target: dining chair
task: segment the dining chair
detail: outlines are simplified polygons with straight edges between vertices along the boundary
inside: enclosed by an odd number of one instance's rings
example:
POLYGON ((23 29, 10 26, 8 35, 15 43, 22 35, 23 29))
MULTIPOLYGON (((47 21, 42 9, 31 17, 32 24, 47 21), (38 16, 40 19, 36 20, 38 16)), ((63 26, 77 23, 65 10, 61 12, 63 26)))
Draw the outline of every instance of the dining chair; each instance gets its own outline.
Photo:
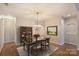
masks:
POLYGON ((41 41, 40 43, 38 42, 34 44, 31 48, 31 55, 37 55, 35 56, 42 54, 42 50, 41 41))
POLYGON ((45 38, 45 40, 42 44, 42 46, 46 51, 46 48, 49 48, 50 44, 50 38, 45 38))

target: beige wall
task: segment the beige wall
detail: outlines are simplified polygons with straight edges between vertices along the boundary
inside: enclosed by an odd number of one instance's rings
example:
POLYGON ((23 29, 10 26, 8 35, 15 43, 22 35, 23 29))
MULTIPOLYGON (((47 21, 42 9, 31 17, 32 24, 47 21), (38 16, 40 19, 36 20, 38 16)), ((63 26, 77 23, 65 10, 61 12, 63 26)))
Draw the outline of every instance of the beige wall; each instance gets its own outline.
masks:
POLYGON ((77 42, 77 47, 79 51, 79 12, 78 10, 77 17, 77 39, 78 37, 77 42))
POLYGON ((35 23, 35 21, 34 20, 26 19, 28 18, 24 19, 26 18, 17 17, 16 20, 17 18, 16 23, 16 27, 17 37, 17 41, 16 39, 17 44, 20 44, 20 26, 28 26, 32 27, 35 23))
POLYGON ((16 23, 15 23, 16 21, 17 20, 13 19, 10 17, 4 15, 4 18, 3 16, 2 18, 0 14, 0 48, 2 48, 4 44, 4 43, 13 42, 14 41, 15 43, 16 39, 16 23))
POLYGON ((4 20, 0 19, 0 53, 3 46, 4 40, 4 30, 3 25, 3 21, 4 20))
POLYGON ((64 37, 65 43, 75 44, 76 46, 78 41, 77 35, 78 31, 77 30, 78 23, 77 22, 77 17, 75 16, 76 17, 71 17, 64 20, 65 26, 64 25, 65 31, 65 39, 64 37))
MULTIPOLYGON (((39 31, 41 35, 44 35, 44 36, 49 37, 51 38, 51 42, 57 43, 57 44, 63 44, 64 43, 64 38, 60 36, 63 34, 63 31, 61 32, 61 30, 63 30, 63 28, 62 28, 64 24, 62 25, 61 21, 62 22, 62 18, 58 16, 52 17, 52 19, 49 19, 49 20, 40 21, 39 24, 43 25, 43 27, 40 29, 40 31, 39 31), (58 35, 56 36, 47 35, 47 26, 56 26, 56 25, 58 26, 58 35), (44 22, 43 24, 42 22, 44 22), (44 26, 45 26, 45 27, 44 26)), ((35 21, 33 20, 24 19, 22 18, 22 19, 19 19, 18 17, 16 21, 16 25, 17 25, 17 42, 19 45, 20 37, 19 37, 20 32, 19 32, 19 26, 32 26, 35 25, 35 21)))
POLYGON ((5 18, 3 18, 4 22, 4 43, 12 42, 16 42, 16 19, 11 18, 13 19, 5 18))
POLYGON ((45 32, 46 36, 50 37, 51 38, 51 42, 58 44, 60 44, 60 45, 64 43, 64 35, 63 37, 64 30, 63 29, 64 23, 62 23, 63 21, 61 17, 57 16, 55 17, 52 18, 52 19, 44 21, 46 22, 45 25, 45 32), (50 26, 58 26, 58 35, 56 36, 51 35, 47 35, 47 27, 50 26))

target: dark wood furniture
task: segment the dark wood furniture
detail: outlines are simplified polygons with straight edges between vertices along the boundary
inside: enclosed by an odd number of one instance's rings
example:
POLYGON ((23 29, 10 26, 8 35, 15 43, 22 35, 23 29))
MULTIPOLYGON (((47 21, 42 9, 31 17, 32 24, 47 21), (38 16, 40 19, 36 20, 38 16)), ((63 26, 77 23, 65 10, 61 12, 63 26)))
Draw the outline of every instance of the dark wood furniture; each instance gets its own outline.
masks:
POLYGON ((39 51, 43 52, 43 47, 45 46, 46 48, 46 45, 42 45, 45 43, 47 44, 49 40, 50 39, 43 39, 39 40, 28 43, 25 41, 24 42, 24 43, 27 47, 28 56, 29 56, 31 52, 31 55, 34 51, 35 52, 37 56, 38 54, 39 50, 38 52, 38 46, 39 46, 41 50, 39 51))
POLYGON ((36 42, 40 36, 39 34, 34 34, 34 38, 36 39, 36 42))
POLYGON ((50 42, 50 38, 45 38, 45 42, 42 43, 42 45, 45 49, 48 48, 49 48, 50 42))
POLYGON ((31 48, 31 55, 35 55, 36 56, 40 54, 38 53, 43 53, 42 41, 43 42, 45 42, 45 40, 39 40, 35 42, 35 43, 31 48))
POLYGON ((23 43, 25 41, 29 43, 32 41, 32 27, 20 26, 20 43, 23 43), (23 42, 23 40, 24 40, 24 41, 23 42))
POLYGON ((42 51, 43 47, 46 47, 46 44, 50 42, 48 40, 50 39, 46 40, 48 39, 44 39, 38 40, 38 36, 39 37, 41 36, 38 34, 34 34, 34 38, 37 40, 34 41, 33 42, 32 35, 32 27, 28 27, 22 26, 20 28, 20 39, 21 45, 22 43, 25 51, 25 47, 27 47, 28 57, 30 54, 31 53, 35 52, 37 56, 38 52, 38 46, 42 49, 39 51, 42 51), (45 44, 44 45, 44 43, 45 43, 45 44))

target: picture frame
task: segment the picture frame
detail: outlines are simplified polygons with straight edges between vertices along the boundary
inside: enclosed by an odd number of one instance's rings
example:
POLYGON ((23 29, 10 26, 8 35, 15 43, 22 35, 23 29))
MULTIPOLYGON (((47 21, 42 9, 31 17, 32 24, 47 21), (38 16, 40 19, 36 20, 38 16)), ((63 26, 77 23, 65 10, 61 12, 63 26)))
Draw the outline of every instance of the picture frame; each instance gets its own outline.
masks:
POLYGON ((47 35, 52 35, 57 36, 57 32, 58 30, 57 26, 48 26, 47 29, 47 35))

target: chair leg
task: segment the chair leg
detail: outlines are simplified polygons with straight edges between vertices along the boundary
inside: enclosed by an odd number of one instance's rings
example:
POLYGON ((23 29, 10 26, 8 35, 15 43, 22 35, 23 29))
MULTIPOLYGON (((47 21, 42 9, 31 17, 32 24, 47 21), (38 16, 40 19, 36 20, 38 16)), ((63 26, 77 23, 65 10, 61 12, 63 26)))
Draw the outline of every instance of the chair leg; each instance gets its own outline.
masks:
POLYGON ((33 49, 31 47, 31 55, 33 55, 33 49))
POLYGON ((25 44, 23 44, 23 50, 25 50, 25 44))
POLYGON ((43 47, 41 43, 41 52, 43 56, 43 47))

